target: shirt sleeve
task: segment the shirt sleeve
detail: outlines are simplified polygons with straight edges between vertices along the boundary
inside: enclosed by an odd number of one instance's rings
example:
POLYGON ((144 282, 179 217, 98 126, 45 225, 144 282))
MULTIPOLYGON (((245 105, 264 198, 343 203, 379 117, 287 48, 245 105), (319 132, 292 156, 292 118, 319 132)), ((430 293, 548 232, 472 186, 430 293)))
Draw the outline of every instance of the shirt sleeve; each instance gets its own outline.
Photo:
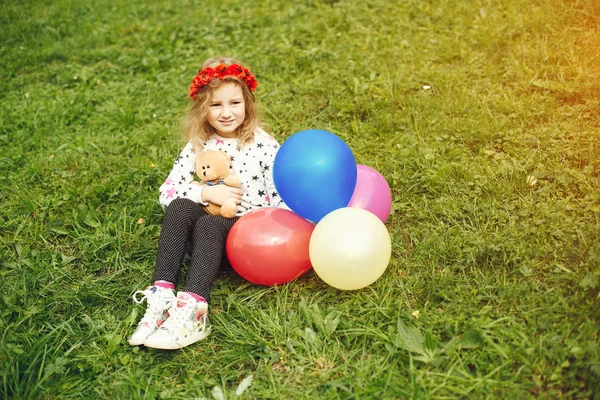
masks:
POLYGON ((277 142, 273 141, 275 143, 267 145, 272 147, 272 151, 269 152, 262 164, 264 181, 266 190, 265 202, 264 206, 271 207, 275 207, 289 209, 279 195, 275 186, 273 176, 273 166, 275 157, 280 146, 277 142))
POLYGON ((197 156, 191 142, 189 141, 175 161, 172 169, 164 183, 159 187, 159 202, 164 209, 176 198, 187 198, 198 203, 205 204, 202 200, 202 186, 194 180, 195 166, 197 156))

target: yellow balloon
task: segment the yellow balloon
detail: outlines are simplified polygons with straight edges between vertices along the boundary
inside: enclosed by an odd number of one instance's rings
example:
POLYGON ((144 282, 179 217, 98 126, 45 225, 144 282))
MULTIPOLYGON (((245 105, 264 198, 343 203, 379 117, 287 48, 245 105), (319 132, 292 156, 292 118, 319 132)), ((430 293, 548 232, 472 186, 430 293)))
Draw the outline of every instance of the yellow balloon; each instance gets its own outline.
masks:
POLYGON ((375 215, 365 209, 347 207, 332 211, 319 221, 313 231, 309 244, 309 257, 314 270, 319 277, 328 284, 336 288, 344 290, 353 290, 365 287, 376 281, 385 272, 391 257, 391 241, 389 233, 383 222, 375 215))

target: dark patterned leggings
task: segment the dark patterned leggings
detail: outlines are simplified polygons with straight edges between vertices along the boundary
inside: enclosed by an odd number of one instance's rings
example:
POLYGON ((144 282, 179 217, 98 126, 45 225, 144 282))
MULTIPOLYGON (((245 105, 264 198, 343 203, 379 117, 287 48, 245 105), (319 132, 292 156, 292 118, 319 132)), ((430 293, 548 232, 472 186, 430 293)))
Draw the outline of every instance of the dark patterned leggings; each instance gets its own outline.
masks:
POLYGON ((191 200, 183 198, 179 198, 172 201, 166 210, 160 235, 153 281, 162 280, 177 284, 178 279, 182 264, 189 247, 191 251, 191 263, 185 286, 183 290, 197 294, 210 301, 210 291, 224 259, 226 259, 225 248, 228 233, 238 217, 230 218, 208 214, 200 205, 191 200))

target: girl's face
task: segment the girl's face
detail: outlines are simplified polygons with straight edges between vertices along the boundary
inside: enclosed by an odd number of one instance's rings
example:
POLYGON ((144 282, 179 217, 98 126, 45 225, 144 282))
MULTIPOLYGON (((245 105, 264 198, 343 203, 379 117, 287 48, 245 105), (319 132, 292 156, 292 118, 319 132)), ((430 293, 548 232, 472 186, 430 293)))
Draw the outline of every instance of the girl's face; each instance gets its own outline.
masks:
POLYGON ((237 129, 243 122, 246 116, 244 99, 241 87, 237 84, 229 82, 223 84, 216 89, 212 94, 207 115, 207 119, 210 125, 215 129, 217 134, 223 137, 230 138, 235 138, 237 135, 237 129))

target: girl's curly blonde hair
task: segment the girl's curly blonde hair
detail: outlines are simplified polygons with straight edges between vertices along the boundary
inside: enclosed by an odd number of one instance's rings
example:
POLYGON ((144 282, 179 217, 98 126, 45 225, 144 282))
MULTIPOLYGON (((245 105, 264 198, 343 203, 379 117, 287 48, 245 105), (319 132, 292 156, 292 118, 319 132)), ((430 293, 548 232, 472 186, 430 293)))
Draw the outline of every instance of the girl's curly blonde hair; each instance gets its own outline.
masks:
MULTIPOLYGON (((227 76, 222 79, 214 79, 202 88, 200 92, 195 95, 190 104, 187 115, 183 121, 183 131, 186 139, 191 141, 194 147, 198 152, 204 148, 203 143, 212 135, 217 131, 209 124, 207 116, 213 92, 222 85, 226 83, 235 83, 241 88, 243 95, 245 106, 245 118, 242 124, 238 128, 237 133, 238 145, 238 149, 253 139, 255 130, 259 127, 259 120, 256 100, 254 95, 242 80, 233 76, 227 76)), ((236 64, 244 66, 240 61, 234 58, 220 56, 211 58, 205 61, 200 69, 200 71, 207 67, 214 67, 220 64, 225 64, 227 65, 236 64)))

